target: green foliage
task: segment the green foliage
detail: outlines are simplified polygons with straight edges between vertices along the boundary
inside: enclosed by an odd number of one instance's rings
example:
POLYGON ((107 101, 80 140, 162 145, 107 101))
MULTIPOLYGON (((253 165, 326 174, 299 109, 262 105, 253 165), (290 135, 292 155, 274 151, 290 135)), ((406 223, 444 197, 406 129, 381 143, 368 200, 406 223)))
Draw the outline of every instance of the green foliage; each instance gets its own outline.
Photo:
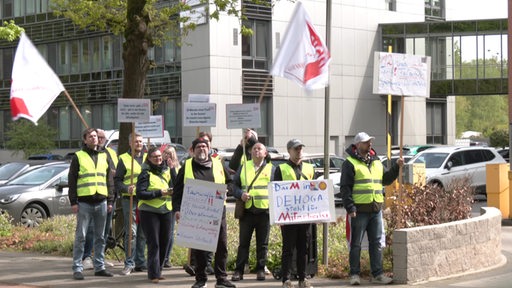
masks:
POLYGON ((4 39, 10 42, 14 41, 14 40, 19 38, 22 32, 24 32, 24 29, 16 25, 14 21, 10 20, 9 22, 5 21, 3 23, 1 27, 0 25, 0 39, 4 39))
POLYGON ((12 235, 12 218, 9 214, 5 213, 0 213, 0 237, 8 237, 12 235))
POLYGON ((490 142, 490 146, 497 147, 505 147, 509 146, 509 133, 508 129, 494 129, 489 135, 490 142))
POLYGON ((16 121, 9 123, 7 128, 6 135, 8 139, 5 144, 7 149, 11 149, 14 150, 13 154, 17 155, 20 151, 24 153, 25 158, 33 154, 49 153, 51 149, 55 149, 55 140, 57 135, 57 131, 44 123, 40 123, 36 126, 31 122, 22 118, 16 121))
POLYGON ((489 137, 493 130, 497 128, 506 128, 508 124, 508 100, 507 96, 497 95, 491 95, 487 96, 456 96, 456 123, 457 135, 461 135, 463 131, 476 131, 483 132, 484 137, 489 137))

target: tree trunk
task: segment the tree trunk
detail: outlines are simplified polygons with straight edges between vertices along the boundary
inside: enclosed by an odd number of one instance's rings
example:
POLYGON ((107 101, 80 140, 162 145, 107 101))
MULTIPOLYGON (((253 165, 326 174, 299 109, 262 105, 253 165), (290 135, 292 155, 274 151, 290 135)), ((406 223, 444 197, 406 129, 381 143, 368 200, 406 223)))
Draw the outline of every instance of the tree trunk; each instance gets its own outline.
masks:
MULTIPOLYGON (((122 98, 139 99, 144 98, 145 85, 147 72, 149 68, 149 61, 147 55, 149 47, 152 46, 151 40, 148 29, 149 18, 145 13, 144 8, 147 1, 137 0, 128 0, 127 5, 127 26, 125 32, 125 41, 123 44, 123 54, 124 70, 123 75, 124 77, 122 98)), ((131 127, 132 123, 121 123, 120 127, 118 153, 120 155, 128 150, 129 146, 129 135, 131 132, 131 127)))

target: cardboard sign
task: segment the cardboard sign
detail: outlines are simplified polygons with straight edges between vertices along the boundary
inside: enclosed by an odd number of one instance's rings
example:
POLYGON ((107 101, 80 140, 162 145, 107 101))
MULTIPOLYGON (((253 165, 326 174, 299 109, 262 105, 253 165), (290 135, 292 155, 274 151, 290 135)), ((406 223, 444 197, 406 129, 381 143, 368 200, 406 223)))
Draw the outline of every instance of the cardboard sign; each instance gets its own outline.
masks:
POLYGON ((216 127, 216 103, 197 103, 187 102, 182 105, 184 106, 183 113, 183 126, 193 126, 200 127, 198 126, 209 127, 216 127))
POLYGON ((151 106, 150 99, 132 99, 118 98, 118 122, 129 122, 127 123, 136 122, 145 122, 149 121, 150 117, 150 110, 151 106))
POLYGON ((269 201, 270 223, 284 225, 288 224, 307 223, 316 223, 335 222, 336 218, 332 180, 327 180, 281 181, 268 183, 269 201))
POLYGON ((160 138, 164 137, 164 123, 162 115, 152 115, 154 116, 150 116, 150 118, 148 122, 136 122, 135 125, 135 130, 136 132, 141 134, 144 138, 160 138))
POLYGON ((226 190, 227 186, 224 184, 218 184, 211 182, 193 179, 187 179, 183 192, 183 198, 180 212, 181 216, 177 229, 175 243, 180 246, 202 250, 216 252, 217 245, 226 196, 226 190))
POLYGON ((227 129, 246 128, 261 128, 261 120, 260 103, 251 103, 249 104, 227 104, 226 109, 227 129))

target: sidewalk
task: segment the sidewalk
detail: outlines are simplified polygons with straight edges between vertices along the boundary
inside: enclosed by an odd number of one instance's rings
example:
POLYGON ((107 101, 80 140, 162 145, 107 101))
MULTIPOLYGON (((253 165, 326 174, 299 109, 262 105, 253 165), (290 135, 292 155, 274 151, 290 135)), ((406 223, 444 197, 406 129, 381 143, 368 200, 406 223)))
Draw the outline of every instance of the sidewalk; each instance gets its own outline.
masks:
MULTIPOLYGON (((163 275, 166 279, 155 285, 149 281, 146 273, 135 273, 128 276, 120 276, 124 264, 117 262, 114 268, 108 269, 116 275, 111 278, 93 276, 93 270, 84 271, 85 280, 81 281, 73 280, 71 267, 72 261, 70 257, 61 257, 0 251, 0 287, 24 288, 31 287, 72 287, 76 288, 85 287, 91 288, 100 287, 134 287, 139 288, 164 286, 176 288, 190 288, 194 282, 194 278, 189 276, 180 266, 165 270, 163 275)), ((511 287, 512 279, 512 227, 510 222, 504 222, 502 228, 502 253, 507 259, 507 263, 500 267, 490 270, 472 274, 462 275, 458 277, 415 285, 414 287, 511 287)), ((266 281, 255 281, 256 274, 246 274, 243 281, 233 282, 239 287, 262 287, 266 288, 281 287, 281 282, 268 275, 266 281)), ((319 277, 315 277, 310 281, 316 287, 322 287, 329 288, 350 286, 347 278, 334 280, 319 277)), ((367 279, 363 279, 361 287, 382 286, 372 284, 367 279)), ((208 287, 213 288, 215 284, 214 276, 209 276, 208 287)), ((396 285, 392 287, 410 287, 411 285, 396 285)))

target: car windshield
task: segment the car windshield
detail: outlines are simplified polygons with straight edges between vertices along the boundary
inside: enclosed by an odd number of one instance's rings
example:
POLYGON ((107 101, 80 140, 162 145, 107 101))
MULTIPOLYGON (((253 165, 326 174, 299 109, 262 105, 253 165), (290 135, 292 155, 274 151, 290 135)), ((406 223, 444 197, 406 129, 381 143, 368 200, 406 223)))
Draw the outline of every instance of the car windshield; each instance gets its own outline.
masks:
POLYGON ((22 163, 7 163, 1 166, 0 167, 0 180, 4 180, 8 179, 16 173, 21 170, 26 166, 28 166, 28 164, 22 163))
POLYGON ((431 168, 439 168, 443 164, 445 160, 448 155, 448 153, 424 153, 420 155, 414 160, 414 163, 425 163, 425 167, 426 169, 431 168))
POLYGON ((64 166, 44 166, 46 167, 41 167, 28 172, 22 176, 18 177, 7 183, 9 185, 40 185, 48 181, 61 172, 67 168, 64 166))

